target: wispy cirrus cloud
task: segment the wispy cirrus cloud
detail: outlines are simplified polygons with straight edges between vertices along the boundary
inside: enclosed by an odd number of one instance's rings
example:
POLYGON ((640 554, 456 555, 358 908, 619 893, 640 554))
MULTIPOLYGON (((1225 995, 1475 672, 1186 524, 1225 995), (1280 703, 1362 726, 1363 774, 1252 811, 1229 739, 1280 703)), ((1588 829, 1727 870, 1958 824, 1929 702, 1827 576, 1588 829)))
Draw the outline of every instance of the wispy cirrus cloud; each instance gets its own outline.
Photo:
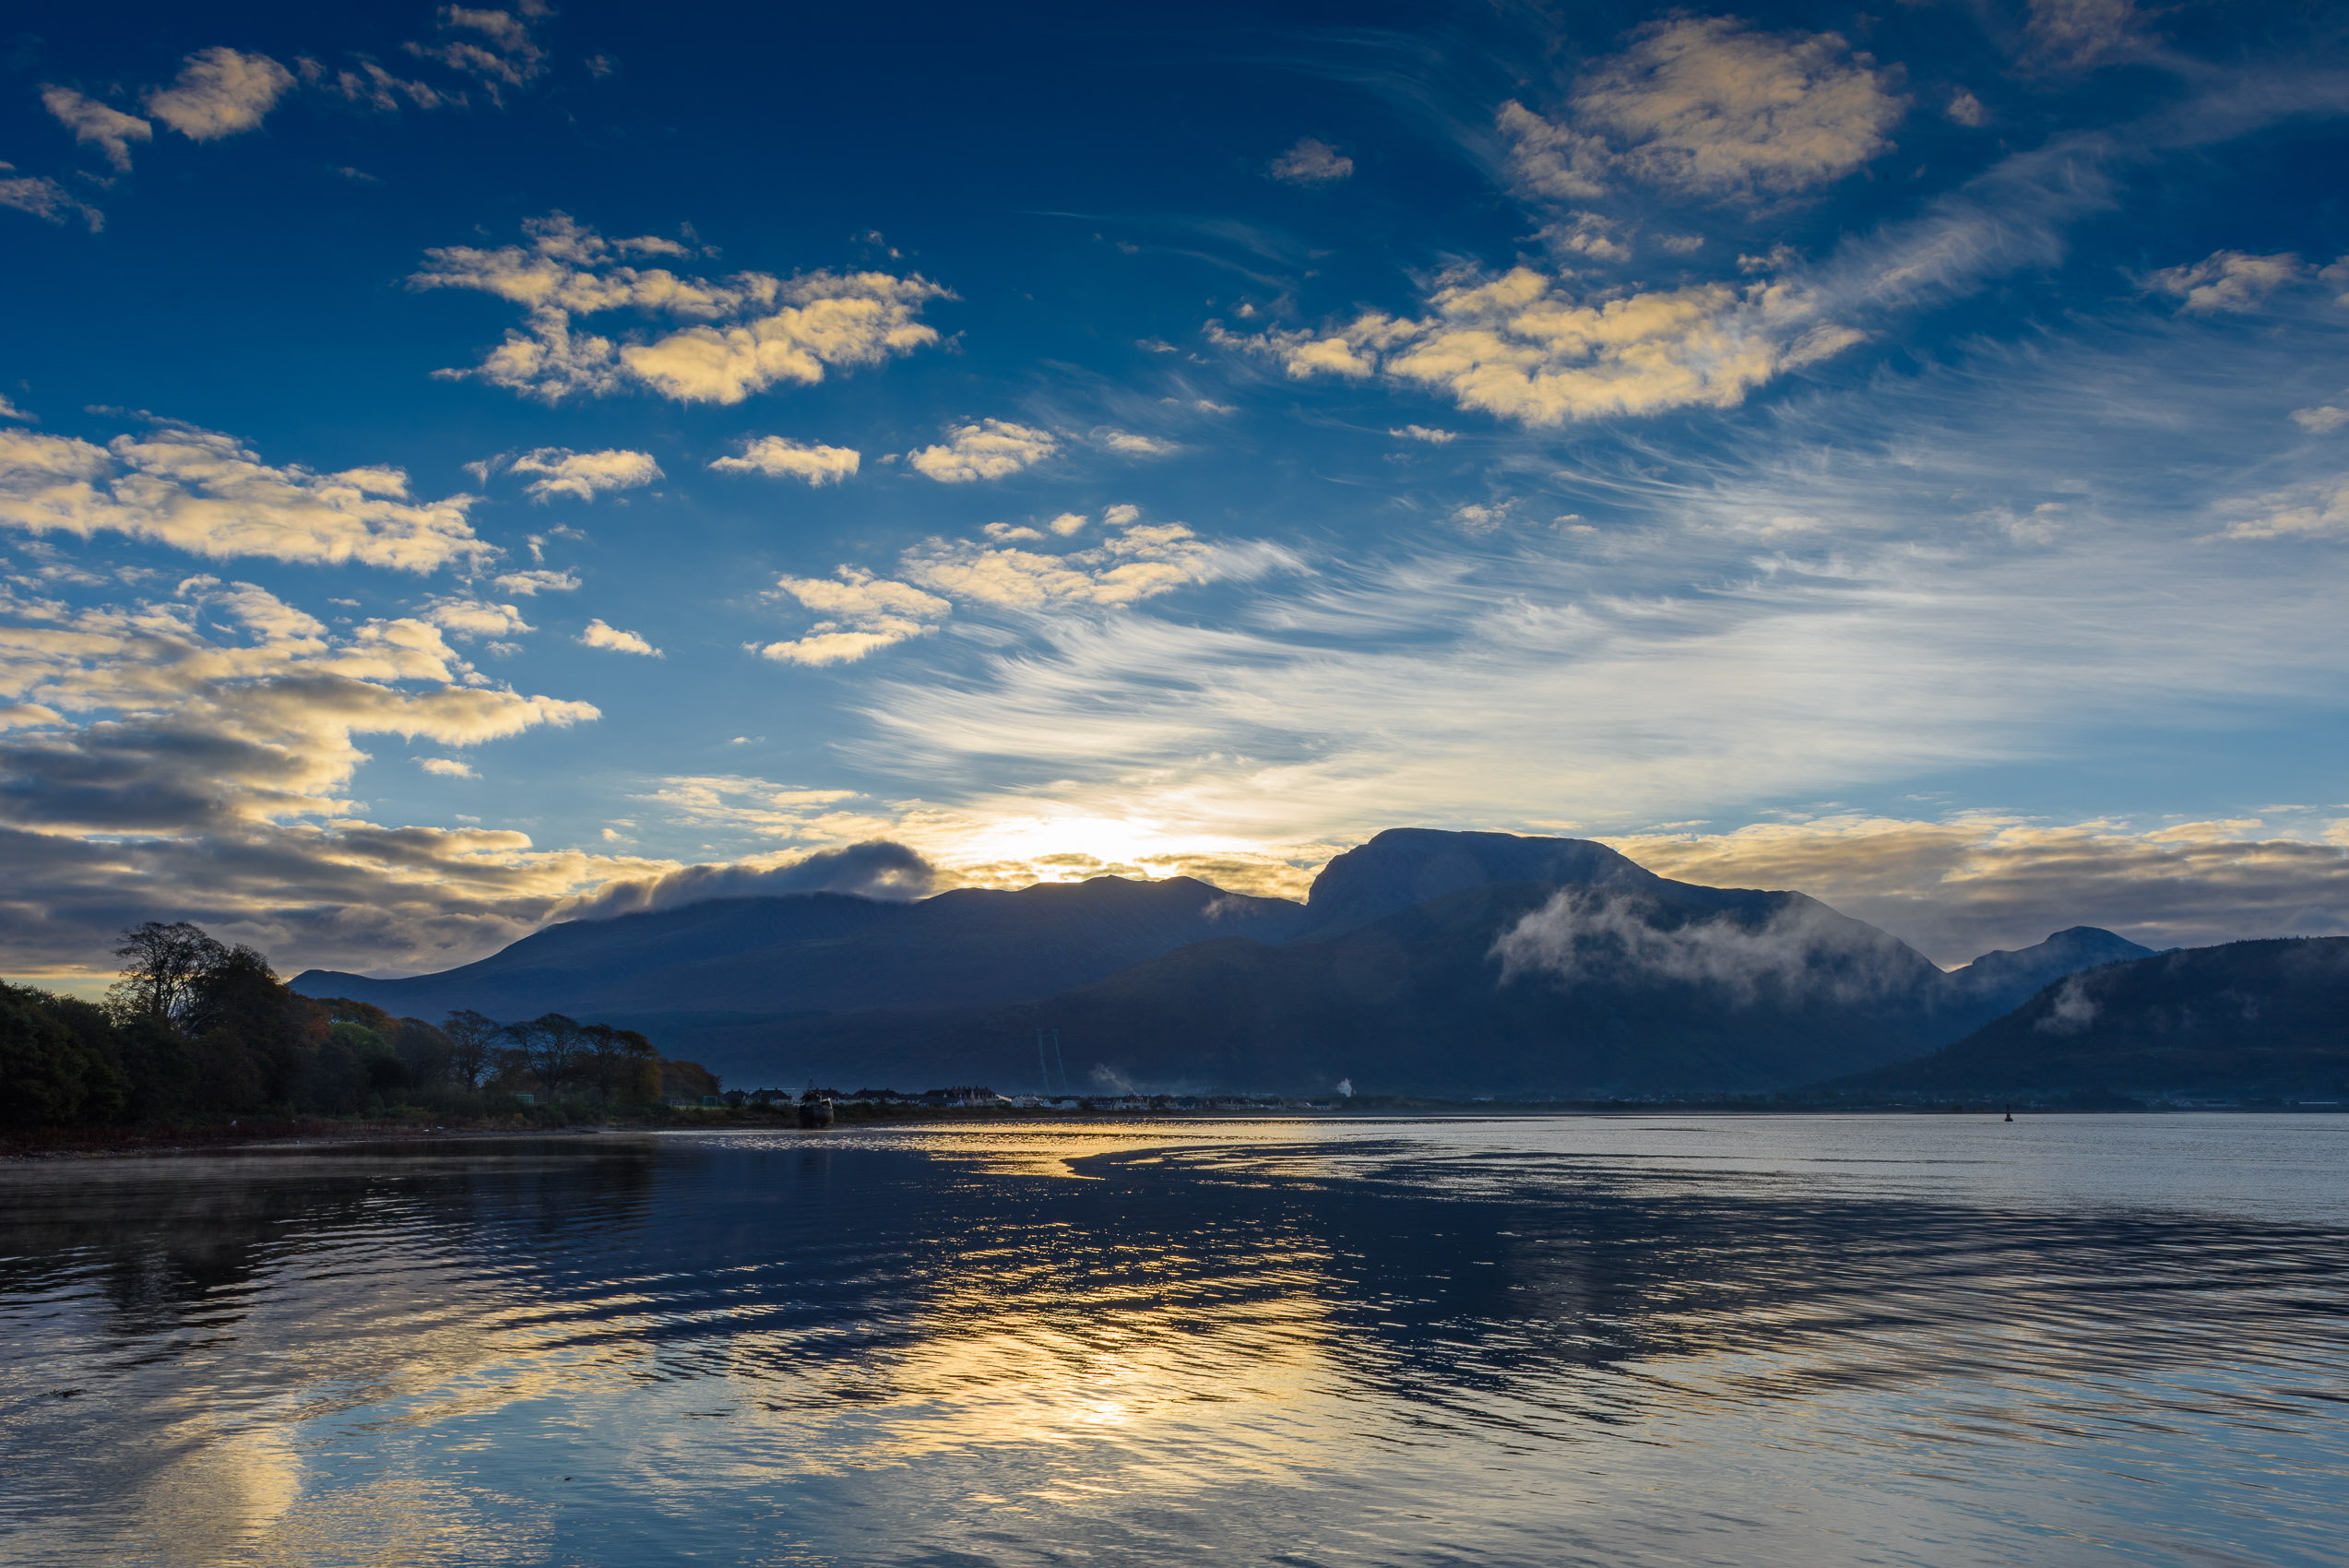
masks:
POLYGON ((502 102, 504 89, 526 86, 544 74, 549 63, 547 52, 536 35, 537 25, 553 13, 544 0, 523 0, 512 9, 442 5, 436 15, 440 37, 433 42, 409 42, 403 48, 418 58, 431 60, 478 78, 493 101, 502 102))
POLYGON ((102 212, 66 191, 54 178, 18 174, 15 164, 0 160, 0 207, 15 209, 52 223, 62 224, 70 217, 79 217, 90 233, 101 232, 105 224, 102 212))
POLYGON ((645 258, 687 258, 694 253, 679 242, 650 236, 608 239, 560 212, 524 223, 530 244, 492 248, 433 247, 409 283, 414 290, 463 289, 487 292, 525 307, 528 328, 513 332, 476 367, 435 373, 446 377, 478 379, 550 402, 636 386, 682 402, 737 403, 777 385, 815 385, 832 371, 882 364, 940 341, 936 329, 916 319, 924 305, 951 292, 916 275, 816 272, 786 279, 752 271, 712 279, 635 263, 645 258), (575 327, 576 319, 624 309, 694 323, 639 340, 623 341, 575 327))
POLYGON ((52 85, 41 89, 42 102, 51 114, 74 134, 77 142, 99 148, 117 171, 127 172, 131 167, 130 143, 151 141, 153 128, 148 121, 119 111, 68 88, 52 85))
POLYGON ((355 68, 346 67, 329 74, 325 66, 308 59, 296 62, 304 80, 343 99, 347 103, 386 113, 397 113, 404 105, 426 112, 466 106, 467 95, 462 91, 445 91, 421 80, 398 77, 374 60, 360 57, 355 68))

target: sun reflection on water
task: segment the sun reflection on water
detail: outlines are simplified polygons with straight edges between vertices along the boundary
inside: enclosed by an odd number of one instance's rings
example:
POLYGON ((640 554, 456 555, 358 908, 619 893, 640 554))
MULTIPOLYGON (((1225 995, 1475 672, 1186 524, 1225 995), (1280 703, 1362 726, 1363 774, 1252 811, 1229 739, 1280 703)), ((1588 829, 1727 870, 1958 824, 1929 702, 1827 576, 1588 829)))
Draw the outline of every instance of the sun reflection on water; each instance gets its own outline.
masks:
MULTIPOLYGON (((2220 1161, 2193 1204, 2145 1202, 2152 1146, 2017 1176, 2027 1145, 1987 1159, 1955 1130, 1635 1126, 1198 1122, 959 1126, 210 1162, 95 1171, 77 1183, 9 1173, 0 1251, 0 1562, 245 1563, 715 1561, 1374 1560, 1959 1561, 2009 1556, 2226 1550, 2312 1561, 2349 1466, 2323 1393, 2349 1371, 2349 1221, 2276 1209, 2220 1161), (2066 1534, 2045 1537, 2033 1499, 2061 1494, 2066 1534), (2064 1191, 2023 1211, 2012 1194, 2064 1191)), ((2342 1157, 2312 1142, 2289 1152, 2301 1167, 2342 1157)))

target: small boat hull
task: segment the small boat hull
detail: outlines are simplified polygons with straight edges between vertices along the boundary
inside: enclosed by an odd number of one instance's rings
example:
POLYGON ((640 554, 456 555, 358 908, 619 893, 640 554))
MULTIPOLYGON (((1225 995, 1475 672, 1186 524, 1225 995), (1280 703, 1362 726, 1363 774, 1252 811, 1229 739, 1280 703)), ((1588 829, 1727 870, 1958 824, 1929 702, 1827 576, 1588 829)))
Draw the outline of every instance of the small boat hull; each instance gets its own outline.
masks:
POLYGON ((797 1111, 797 1124, 803 1129, 817 1129, 832 1127, 835 1120, 835 1108, 832 1100, 825 1099, 800 1102, 797 1111))

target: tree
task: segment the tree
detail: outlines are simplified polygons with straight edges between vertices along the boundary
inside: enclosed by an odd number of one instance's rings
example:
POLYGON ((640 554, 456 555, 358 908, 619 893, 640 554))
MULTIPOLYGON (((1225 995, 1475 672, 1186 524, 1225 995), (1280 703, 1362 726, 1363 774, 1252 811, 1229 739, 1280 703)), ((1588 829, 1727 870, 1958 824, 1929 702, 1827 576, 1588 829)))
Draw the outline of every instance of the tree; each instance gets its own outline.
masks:
POLYGON ((449 1073, 459 1085, 469 1089, 478 1088, 494 1063, 497 1040, 503 1030, 498 1022, 475 1010, 458 1010, 448 1014, 441 1028, 450 1045, 449 1073))
POLYGON ((101 1051, 84 1041, 69 1019, 68 1006, 86 1006, 34 990, 0 983, 0 1127, 29 1127, 111 1119, 125 1108, 125 1095, 120 1074, 101 1051))
POLYGON ((550 1013, 538 1018, 508 1026, 504 1032, 521 1053, 528 1072, 537 1078, 545 1093, 552 1098, 578 1074, 587 1044, 580 1026, 566 1016, 550 1013))
POLYGON ((230 949, 189 921, 165 923, 150 921, 125 931, 114 955, 125 960, 121 979, 110 992, 110 1000, 126 1018, 142 1018, 154 1027, 176 1026, 192 1003, 200 980, 230 960, 230 949))
POLYGON ((585 1025, 580 1031, 586 1048, 579 1070, 605 1103, 645 1103, 659 1097, 659 1058, 657 1050, 644 1034, 600 1024, 585 1025))

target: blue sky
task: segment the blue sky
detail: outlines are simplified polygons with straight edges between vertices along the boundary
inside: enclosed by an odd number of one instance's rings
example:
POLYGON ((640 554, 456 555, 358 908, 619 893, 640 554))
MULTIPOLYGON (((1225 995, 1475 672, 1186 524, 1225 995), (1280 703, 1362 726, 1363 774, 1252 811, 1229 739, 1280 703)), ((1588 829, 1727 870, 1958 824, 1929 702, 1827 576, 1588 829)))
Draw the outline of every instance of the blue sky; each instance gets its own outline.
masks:
POLYGON ((279 959, 397 973, 470 959, 549 919, 732 888, 871 885, 872 838, 918 849, 943 884, 1189 872, 1239 889, 1297 892, 1327 855, 1389 825, 1601 836, 1672 875, 1809 890, 1953 962, 2085 921, 2162 944, 2349 929, 2343 551, 2349 546, 2349 61, 2338 18, 2304 7, 2039 1, 1726 11, 1526 6, 660 12, 608 7, 46 8, 0 42, 0 833, 11 868, 0 912, 12 972, 55 979, 104 969, 110 932, 144 917, 195 918, 279 959))

